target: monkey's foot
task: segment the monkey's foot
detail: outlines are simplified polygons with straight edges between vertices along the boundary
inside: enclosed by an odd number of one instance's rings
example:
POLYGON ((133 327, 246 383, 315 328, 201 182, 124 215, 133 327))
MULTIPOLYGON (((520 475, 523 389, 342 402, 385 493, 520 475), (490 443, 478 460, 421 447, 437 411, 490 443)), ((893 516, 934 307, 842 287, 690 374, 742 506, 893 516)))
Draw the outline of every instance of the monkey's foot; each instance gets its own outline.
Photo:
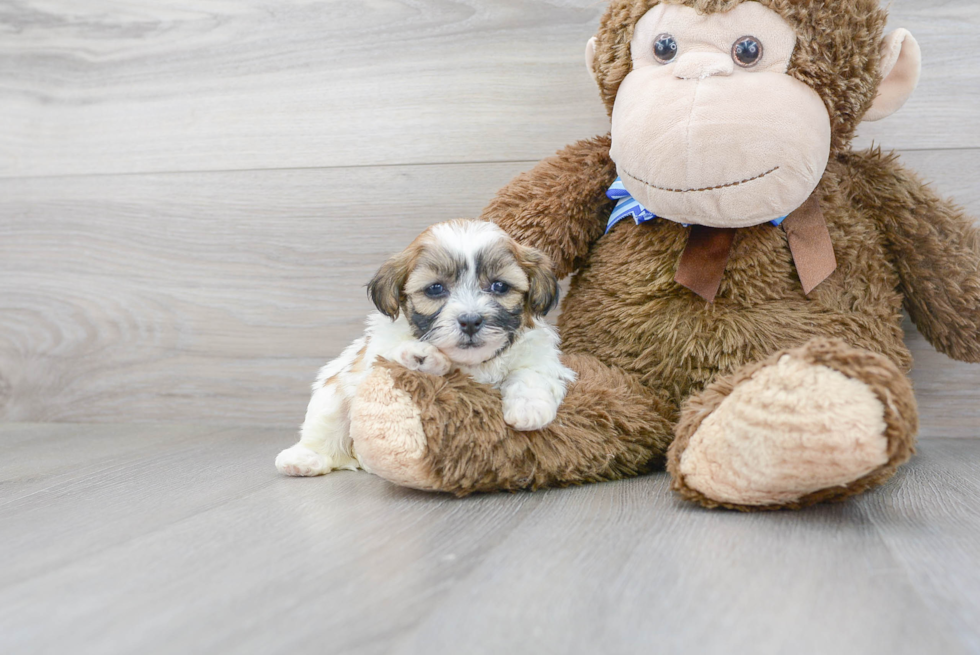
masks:
POLYGON ((839 500, 882 483, 912 454, 917 423, 915 403, 909 381, 890 360, 880 355, 850 347, 839 340, 817 339, 798 349, 778 353, 764 362, 751 365, 715 382, 685 405, 668 458, 668 468, 673 477, 673 486, 683 497, 709 507, 725 507, 742 510, 797 508, 819 502, 839 500))

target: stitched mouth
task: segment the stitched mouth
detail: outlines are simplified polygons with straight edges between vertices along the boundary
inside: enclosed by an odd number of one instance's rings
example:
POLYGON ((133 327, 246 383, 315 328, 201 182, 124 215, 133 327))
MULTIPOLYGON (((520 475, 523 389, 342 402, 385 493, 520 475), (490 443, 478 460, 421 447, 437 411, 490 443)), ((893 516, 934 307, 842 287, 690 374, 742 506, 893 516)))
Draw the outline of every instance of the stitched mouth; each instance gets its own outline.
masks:
POLYGON ((723 189, 737 186, 761 179, 778 170, 780 166, 776 166, 768 171, 756 176, 742 180, 725 184, 708 187, 689 189, 676 189, 663 187, 653 184, 635 176, 624 170, 622 173, 634 180, 654 189, 667 192, 680 193, 698 192, 723 189))

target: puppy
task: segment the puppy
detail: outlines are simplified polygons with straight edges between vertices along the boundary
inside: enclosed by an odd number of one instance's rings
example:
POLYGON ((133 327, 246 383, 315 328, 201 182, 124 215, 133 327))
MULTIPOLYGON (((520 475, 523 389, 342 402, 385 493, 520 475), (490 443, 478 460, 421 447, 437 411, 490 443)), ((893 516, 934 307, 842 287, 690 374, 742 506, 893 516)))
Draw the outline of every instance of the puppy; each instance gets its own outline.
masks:
POLYGON ((275 462, 280 473, 293 476, 316 476, 335 470, 360 468, 349 437, 350 408, 357 389, 379 356, 414 370, 440 376, 457 369, 501 391, 505 421, 518 430, 536 430, 551 423, 575 373, 560 363, 557 331, 541 318, 558 303, 558 282, 544 254, 517 243, 492 222, 457 220, 431 226, 404 251, 386 262, 368 285, 368 294, 378 310, 368 316, 366 333, 320 371, 300 434, 300 443, 280 453, 275 462))

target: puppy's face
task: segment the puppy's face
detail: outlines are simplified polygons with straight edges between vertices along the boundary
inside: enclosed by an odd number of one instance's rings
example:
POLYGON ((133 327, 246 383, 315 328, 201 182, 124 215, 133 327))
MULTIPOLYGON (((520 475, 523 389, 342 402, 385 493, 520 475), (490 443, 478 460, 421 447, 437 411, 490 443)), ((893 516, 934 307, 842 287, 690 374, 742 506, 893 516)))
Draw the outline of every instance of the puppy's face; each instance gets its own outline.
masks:
POLYGON ((403 311, 418 338, 435 346, 458 364, 475 365, 493 358, 513 342, 521 328, 529 324, 533 316, 545 315, 558 301, 558 282, 547 259, 542 253, 518 244, 493 223, 469 220, 458 220, 431 226, 407 249, 387 262, 369 284, 369 294, 379 311, 394 319, 403 311))

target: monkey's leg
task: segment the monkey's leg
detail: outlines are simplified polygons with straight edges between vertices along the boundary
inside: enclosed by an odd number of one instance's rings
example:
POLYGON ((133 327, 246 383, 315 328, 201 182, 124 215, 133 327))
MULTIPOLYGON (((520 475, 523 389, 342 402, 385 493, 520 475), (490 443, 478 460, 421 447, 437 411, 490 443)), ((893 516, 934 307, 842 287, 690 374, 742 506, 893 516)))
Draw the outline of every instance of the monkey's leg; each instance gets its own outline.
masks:
POLYGON ((624 371, 608 367, 590 355, 570 354, 562 358, 578 375, 578 380, 571 385, 554 422, 540 430, 520 432, 504 424, 499 393, 457 372, 446 377, 427 376, 392 364, 381 363, 360 388, 352 408, 351 434, 356 455, 365 469, 400 485, 463 495, 475 492, 527 489, 609 480, 640 474, 662 463, 671 435, 675 409, 624 371))
POLYGON ((883 483, 914 451, 917 416, 911 385, 906 376, 886 357, 849 346, 840 340, 816 339, 799 348, 775 354, 764 362, 752 364, 717 380, 685 403, 668 456, 668 469, 673 477, 673 487, 685 498, 709 507, 724 507, 746 511, 765 509, 797 508, 820 502, 839 500, 883 483))

